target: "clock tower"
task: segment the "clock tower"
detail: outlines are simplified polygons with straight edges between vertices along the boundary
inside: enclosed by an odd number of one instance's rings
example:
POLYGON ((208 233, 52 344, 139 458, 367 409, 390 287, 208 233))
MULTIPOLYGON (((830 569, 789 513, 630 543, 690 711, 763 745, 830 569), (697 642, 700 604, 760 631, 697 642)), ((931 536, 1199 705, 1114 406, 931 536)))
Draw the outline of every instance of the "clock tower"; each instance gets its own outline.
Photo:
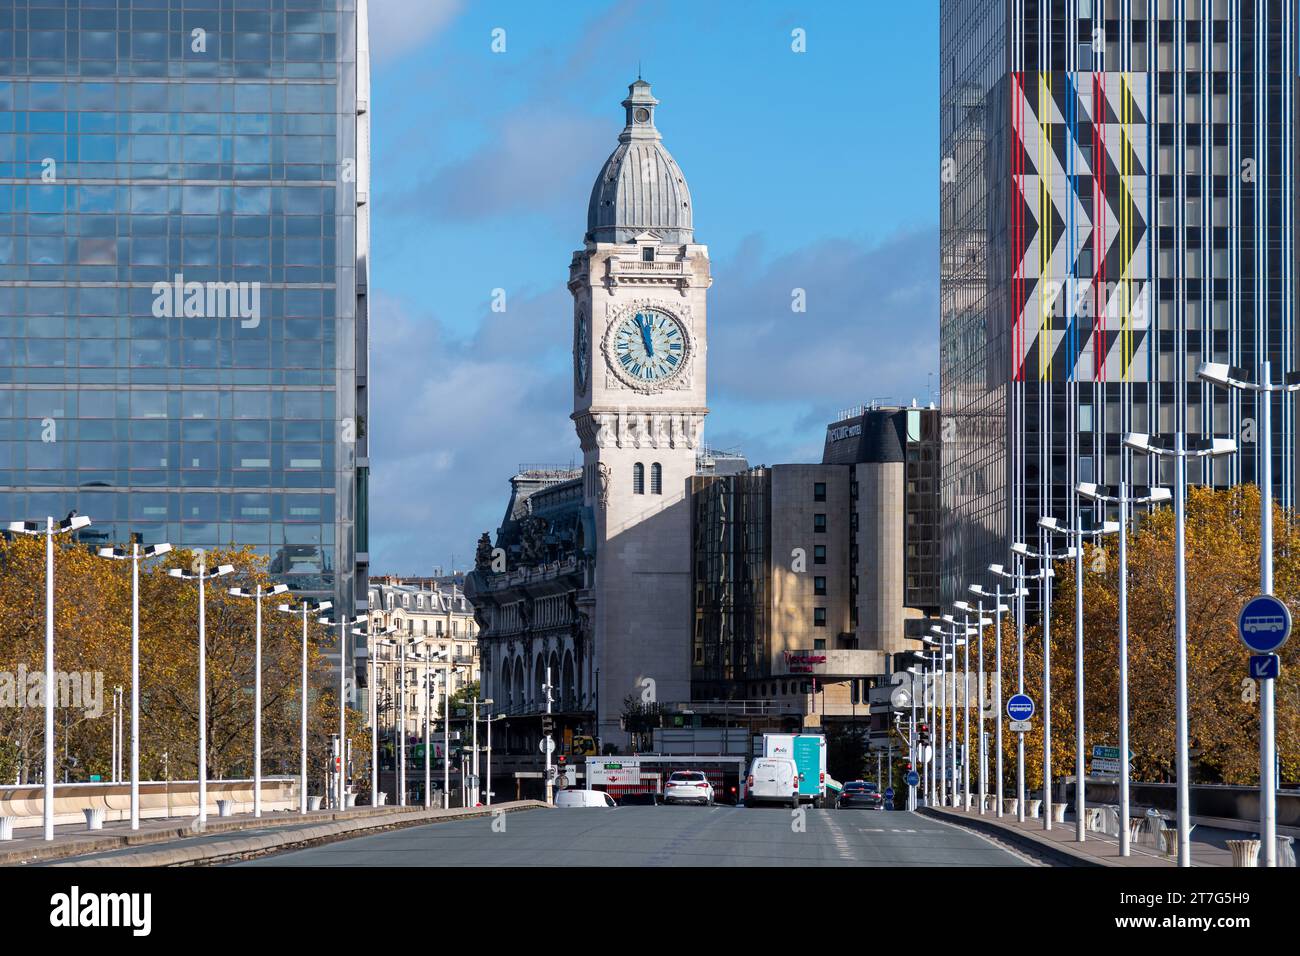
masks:
POLYGON ((655 121, 658 104, 647 82, 637 79, 623 103, 626 124, 592 188, 583 248, 573 254, 568 285, 574 299, 574 421, 583 451, 583 493, 596 525, 596 570, 590 611, 597 685, 597 732, 604 743, 627 745, 619 724, 626 698, 663 704, 690 701, 691 606, 691 528, 688 487, 706 415, 707 293, 711 280, 707 247, 694 241, 692 200, 683 174, 665 147, 655 121))

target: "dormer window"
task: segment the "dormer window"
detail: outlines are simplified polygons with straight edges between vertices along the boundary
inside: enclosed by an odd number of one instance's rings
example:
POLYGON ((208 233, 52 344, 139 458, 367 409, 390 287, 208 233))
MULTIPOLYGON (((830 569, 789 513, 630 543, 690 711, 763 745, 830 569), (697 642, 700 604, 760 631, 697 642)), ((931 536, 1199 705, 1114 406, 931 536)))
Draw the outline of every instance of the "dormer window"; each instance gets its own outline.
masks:
POLYGON ((651 262, 655 261, 655 250, 653 246, 649 245, 642 246, 641 257, 643 262, 651 262))

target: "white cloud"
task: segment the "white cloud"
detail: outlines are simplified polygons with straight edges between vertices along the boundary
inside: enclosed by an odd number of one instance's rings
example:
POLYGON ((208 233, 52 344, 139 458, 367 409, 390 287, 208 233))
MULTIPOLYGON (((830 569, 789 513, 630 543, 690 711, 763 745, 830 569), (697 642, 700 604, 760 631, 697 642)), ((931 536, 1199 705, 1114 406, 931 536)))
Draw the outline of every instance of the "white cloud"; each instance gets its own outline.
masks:
POLYGON ((372 58, 376 63, 395 60, 409 53, 445 27, 461 10, 463 0, 369 0, 369 28, 372 58))
MULTIPOLYGON (((516 340, 492 327, 507 324, 505 317, 484 324, 484 331, 471 343, 449 338, 437 316, 409 312, 407 304, 379 294, 373 311, 371 365, 371 546, 374 573, 428 573, 434 564, 467 563, 479 532, 494 531, 503 514, 509 490, 508 481, 521 462, 567 461, 580 453, 570 419, 567 361, 560 371, 554 362, 538 362, 535 340, 525 336, 516 340)), ((531 327, 530 314, 553 295, 518 302, 504 315, 521 328, 531 327)))
MULTIPOLYGON (((411 304, 378 294, 372 315, 371 546, 374 573, 428 573, 433 565, 469 564, 478 534, 496 531, 508 499, 508 482, 520 463, 567 463, 582 458, 571 419, 570 299, 559 285, 536 292, 511 293, 505 313, 483 312, 472 340, 451 338, 439 316, 415 311, 411 304)), ((838 409, 879 397, 926 399, 927 373, 937 368, 937 232, 931 228, 870 247, 847 240, 815 243, 773 260, 765 259, 758 243, 747 243, 733 260, 715 264, 709 307, 709 383, 712 413, 705 438, 717 447, 739 446, 753 464, 819 459, 824 425, 838 409), (807 290, 808 312, 790 312, 791 288, 807 290)))

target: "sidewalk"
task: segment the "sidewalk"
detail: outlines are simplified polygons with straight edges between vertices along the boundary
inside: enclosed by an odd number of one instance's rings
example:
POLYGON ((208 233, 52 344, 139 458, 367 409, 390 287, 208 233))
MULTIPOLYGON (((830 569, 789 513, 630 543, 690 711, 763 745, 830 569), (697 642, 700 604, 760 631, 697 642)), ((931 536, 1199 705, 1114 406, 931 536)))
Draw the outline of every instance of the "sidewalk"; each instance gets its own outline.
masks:
POLYGON ((423 806, 358 807, 341 811, 323 810, 301 814, 295 811, 278 811, 255 818, 251 813, 209 818, 204 829, 198 830, 196 817, 176 817, 141 820, 139 830, 131 831, 129 821, 106 822, 102 831, 87 831, 83 825, 70 824, 56 827, 53 841, 44 841, 40 826, 17 829, 13 840, 0 843, 0 865, 40 864, 153 866, 180 863, 199 863, 244 852, 260 852, 333 837, 357 831, 424 824, 442 819, 481 816, 500 810, 505 812, 545 805, 537 801, 513 801, 492 806, 426 810, 423 806))
MULTIPOLYGON (((1175 867, 1177 859, 1166 856, 1150 846, 1132 842, 1130 857, 1120 857, 1118 838, 1099 831, 1087 831, 1085 843, 1076 842, 1074 816, 1067 814, 1065 822, 1053 822, 1051 831, 1044 830, 1042 819, 1027 818, 1020 824, 1014 814, 997 817, 994 811, 963 810, 959 808, 924 807, 919 812, 946 822, 969 828, 1001 840, 1029 854, 1049 860, 1053 865, 1121 867, 1175 867)), ((1199 827, 1192 831, 1191 853, 1193 866, 1228 867, 1232 865, 1231 852, 1224 846, 1198 840, 1199 827)))

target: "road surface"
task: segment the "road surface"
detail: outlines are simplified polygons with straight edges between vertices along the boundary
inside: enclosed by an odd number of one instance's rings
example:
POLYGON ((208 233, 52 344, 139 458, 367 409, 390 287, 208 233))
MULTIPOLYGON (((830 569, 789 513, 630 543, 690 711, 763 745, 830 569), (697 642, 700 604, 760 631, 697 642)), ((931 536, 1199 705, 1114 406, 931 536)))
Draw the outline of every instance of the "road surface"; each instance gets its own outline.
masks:
POLYGON ((801 866, 1024 866, 1026 861, 973 833, 904 811, 807 809, 797 818, 789 808, 631 806, 618 808, 536 809, 488 817, 401 829, 259 858, 234 865, 307 866, 801 866))

